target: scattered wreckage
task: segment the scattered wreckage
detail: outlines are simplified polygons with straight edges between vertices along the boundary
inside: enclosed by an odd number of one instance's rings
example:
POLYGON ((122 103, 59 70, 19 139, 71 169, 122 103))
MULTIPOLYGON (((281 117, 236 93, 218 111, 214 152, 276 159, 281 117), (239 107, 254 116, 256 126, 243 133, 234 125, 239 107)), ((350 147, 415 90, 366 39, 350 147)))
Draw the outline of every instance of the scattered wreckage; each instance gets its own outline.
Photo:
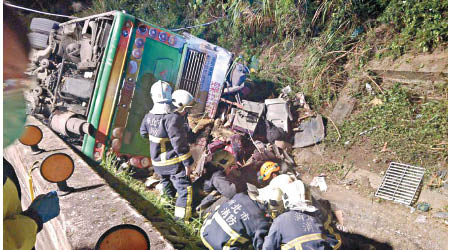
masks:
MULTIPOLYGON (((289 154, 292 148, 314 145, 324 139, 325 133, 322 117, 311 110, 300 92, 293 98, 287 98, 292 89, 286 87, 276 99, 271 92, 264 96, 259 92, 260 86, 248 78, 249 70, 239 57, 233 58, 233 53, 187 33, 178 34, 146 22, 119 10, 60 23, 48 19, 34 18, 31 23, 29 36, 33 51, 31 58, 32 63, 28 73, 37 79, 37 84, 27 95, 29 113, 39 118, 55 131, 64 136, 77 139, 84 154, 98 162, 109 152, 115 153, 121 163, 138 168, 151 168, 147 141, 139 136, 140 121, 152 106, 149 90, 152 84, 159 79, 168 82, 176 89, 186 90, 194 96, 195 102, 188 119, 191 130, 191 151, 196 163, 192 178, 196 180, 204 174, 207 162, 224 169, 227 177, 235 183, 237 191, 245 191, 247 182, 261 187, 262 183, 258 178, 260 167, 267 161, 280 165, 280 174, 294 171, 295 163, 289 154)), ((147 183, 153 187, 158 181, 150 178, 147 183)), ((209 195, 209 205, 219 199, 209 195)))
POLYGON ((31 21, 29 39, 34 50, 31 56, 31 66, 28 73, 37 78, 38 84, 27 95, 29 101, 29 113, 42 119, 55 131, 65 136, 83 138, 82 149, 83 153, 97 161, 110 149, 137 167, 149 167, 151 163, 148 157, 147 142, 139 137, 137 133, 140 120, 152 105, 148 92, 151 84, 157 80, 163 80, 170 83, 177 89, 185 89, 196 98, 196 104, 190 113, 212 119, 218 116, 217 111, 220 101, 232 104, 231 112, 234 116, 233 129, 252 135, 263 113, 267 109, 266 121, 281 128, 284 133, 288 133, 288 119, 293 119, 286 101, 278 98, 265 100, 265 104, 239 99, 250 91, 245 82, 249 70, 245 65, 236 62, 241 58, 232 61, 232 53, 220 47, 186 33, 180 35, 143 21, 135 17, 119 11, 115 11, 97 15, 80 18, 61 23, 42 18, 35 18, 31 21))

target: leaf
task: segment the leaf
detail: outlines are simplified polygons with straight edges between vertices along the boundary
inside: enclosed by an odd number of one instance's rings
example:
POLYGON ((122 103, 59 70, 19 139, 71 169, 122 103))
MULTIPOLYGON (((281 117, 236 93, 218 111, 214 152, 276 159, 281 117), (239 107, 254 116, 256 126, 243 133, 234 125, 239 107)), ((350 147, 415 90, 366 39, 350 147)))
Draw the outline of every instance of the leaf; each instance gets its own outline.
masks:
POLYGON ((383 101, 375 97, 370 103, 372 106, 376 106, 384 104, 383 103, 383 101))

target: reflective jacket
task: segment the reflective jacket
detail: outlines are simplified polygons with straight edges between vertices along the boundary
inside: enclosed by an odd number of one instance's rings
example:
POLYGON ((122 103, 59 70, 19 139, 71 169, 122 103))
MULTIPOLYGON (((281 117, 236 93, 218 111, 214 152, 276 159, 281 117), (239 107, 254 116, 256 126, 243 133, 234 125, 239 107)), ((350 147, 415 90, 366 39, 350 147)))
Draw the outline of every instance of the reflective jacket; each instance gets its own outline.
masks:
POLYGON ((266 250, 276 250, 280 249, 284 250, 299 249, 310 249, 319 250, 338 249, 340 245, 340 236, 333 231, 329 224, 332 218, 326 222, 325 225, 321 223, 320 219, 312 213, 303 212, 291 210, 282 214, 275 219, 270 229, 269 233, 265 238, 263 249, 266 250))
POLYGON ((220 207, 216 212, 205 221, 201 229, 201 237, 204 244, 208 249, 235 249, 246 246, 248 244, 253 245, 254 249, 261 249, 263 244, 264 238, 267 234, 270 226, 269 219, 264 216, 264 210, 262 206, 255 201, 251 200, 248 195, 241 193, 237 193, 233 198, 222 205, 220 207))
POLYGON ((32 249, 36 241, 36 236, 38 232, 42 227, 42 223, 38 225, 38 220, 33 219, 27 214, 22 212, 21 201, 20 203, 21 191, 17 177, 11 165, 4 158, 3 163, 3 249, 19 249, 27 250, 32 249))
POLYGON ((152 161, 152 165, 159 174, 173 174, 181 163, 188 168, 193 162, 190 152, 189 145, 187 139, 187 131, 185 126, 185 122, 182 116, 177 113, 163 114, 157 114, 147 113, 141 124, 140 132, 141 136, 146 137, 148 136, 150 143, 150 153, 152 161))

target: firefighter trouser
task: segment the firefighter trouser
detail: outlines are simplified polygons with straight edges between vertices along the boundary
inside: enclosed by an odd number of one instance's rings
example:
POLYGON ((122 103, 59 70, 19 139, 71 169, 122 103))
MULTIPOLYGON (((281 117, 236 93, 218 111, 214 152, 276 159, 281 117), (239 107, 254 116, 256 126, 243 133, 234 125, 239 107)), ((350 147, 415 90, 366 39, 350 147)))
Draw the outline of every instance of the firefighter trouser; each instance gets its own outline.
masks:
POLYGON ((161 182, 163 186, 165 194, 169 196, 174 197, 176 192, 178 195, 175 206, 175 217, 178 219, 182 219, 187 220, 191 217, 192 205, 192 187, 191 182, 189 178, 186 174, 185 168, 180 165, 177 170, 176 174, 166 175, 161 175, 161 182))

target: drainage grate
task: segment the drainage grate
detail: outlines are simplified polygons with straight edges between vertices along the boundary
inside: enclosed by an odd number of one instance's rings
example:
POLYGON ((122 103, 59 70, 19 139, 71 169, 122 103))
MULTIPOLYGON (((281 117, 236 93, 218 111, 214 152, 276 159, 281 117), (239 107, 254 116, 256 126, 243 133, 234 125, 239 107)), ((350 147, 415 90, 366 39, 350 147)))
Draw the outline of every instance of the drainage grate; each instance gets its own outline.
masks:
POLYGON ((392 162, 389 167, 383 180, 381 185, 376 192, 375 196, 381 198, 408 205, 409 206, 415 202, 418 198, 418 191, 421 184, 425 169, 420 167, 417 167, 399 163, 392 162))

